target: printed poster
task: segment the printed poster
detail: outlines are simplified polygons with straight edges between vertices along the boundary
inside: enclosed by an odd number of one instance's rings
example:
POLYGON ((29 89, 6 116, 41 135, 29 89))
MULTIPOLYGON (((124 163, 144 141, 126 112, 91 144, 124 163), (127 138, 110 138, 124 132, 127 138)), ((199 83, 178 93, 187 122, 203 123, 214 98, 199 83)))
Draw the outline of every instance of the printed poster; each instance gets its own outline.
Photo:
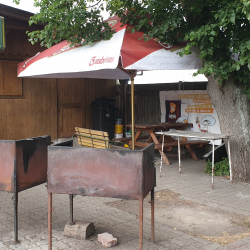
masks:
POLYGON ((169 114, 165 116, 167 117, 166 118, 165 122, 176 122, 177 120, 180 116, 181 112, 180 107, 181 109, 181 102, 177 100, 173 101, 166 100, 166 114, 169 114))
MULTIPOLYGON (((206 90, 187 90, 181 91, 160 91, 161 115, 161 122, 178 122, 193 123, 193 127, 190 131, 199 132, 207 132, 221 134, 219 122, 216 111, 208 95, 206 90)), ((221 140, 216 140, 215 142, 216 146, 221 144, 221 140)))

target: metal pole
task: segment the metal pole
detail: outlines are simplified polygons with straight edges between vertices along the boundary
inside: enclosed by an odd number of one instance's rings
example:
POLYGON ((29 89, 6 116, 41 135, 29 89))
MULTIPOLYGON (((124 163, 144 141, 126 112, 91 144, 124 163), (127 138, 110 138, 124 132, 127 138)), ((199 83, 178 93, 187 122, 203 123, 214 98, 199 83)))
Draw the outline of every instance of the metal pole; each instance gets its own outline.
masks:
POLYGON ((163 160, 163 156, 164 142, 164 134, 162 134, 163 138, 162 142, 162 146, 161 159, 160 172, 160 176, 161 178, 162 166, 163 160))
POLYGON ((230 141, 228 136, 228 151, 229 165, 230 174, 230 178, 231 184, 233 182, 232 178, 232 174, 231 159, 230 145, 230 141))
POLYGON ((135 132, 134 125, 135 127, 134 112, 134 71, 131 71, 131 115, 132 131, 132 150, 135 150, 135 132))
POLYGON ((73 225, 75 224, 73 218, 73 197, 74 199, 73 194, 71 194, 69 195, 70 205, 70 224, 73 225))
POLYGON ((154 187, 151 191, 151 243, 154 243, 154 187))
POLYGON ((139 250, 142 250, 143 248, 143 198, 139 200, 139 250))
POLYGON ((48 250, 52 250, 52 193, 48 193, 48 250))
POLYGON ((14 244, 15 244, 19 243, 18 238, 18 179, 17 172, 16 155, 16 148, 15 146, 15 151, 14 168, 14 191, 13 196, 14 210, 14 244))
POLYGON ((18 238, 18 193, 16 190, 13 195, 14 211, 14 244, 15 244, 19 243, 18 238))
POLYGON ((214 142, 215 143, 213 139, 213 147, 212 160, 212 190, 214 187, 214 144, 215 146, 214 142))
POLYGON ((179 172, 181 175, 181 163, 180 150, 180 138, 178 135, 178 152, 179 166, 179 172))

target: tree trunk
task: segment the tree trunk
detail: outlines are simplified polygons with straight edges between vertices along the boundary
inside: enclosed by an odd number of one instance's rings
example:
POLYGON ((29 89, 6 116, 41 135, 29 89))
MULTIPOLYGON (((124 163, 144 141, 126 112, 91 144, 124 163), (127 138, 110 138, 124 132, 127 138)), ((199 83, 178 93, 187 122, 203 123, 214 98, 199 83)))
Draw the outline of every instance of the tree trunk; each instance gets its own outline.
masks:
POLYGON ((230 146, 232 165, 232 174, 234 179, 238 179, 246 181, 250 181, 250 134, 249 130, 250 126, 250 101, 240 88, 235 85, 233 81, 227 81, 223 86, 218 84, 218 81, 215 81, 211 75, 208 79, 207 91, 217 112, 220 124, 221 133, 226 134, 230 134, 234 135, 230 140, 230 146))

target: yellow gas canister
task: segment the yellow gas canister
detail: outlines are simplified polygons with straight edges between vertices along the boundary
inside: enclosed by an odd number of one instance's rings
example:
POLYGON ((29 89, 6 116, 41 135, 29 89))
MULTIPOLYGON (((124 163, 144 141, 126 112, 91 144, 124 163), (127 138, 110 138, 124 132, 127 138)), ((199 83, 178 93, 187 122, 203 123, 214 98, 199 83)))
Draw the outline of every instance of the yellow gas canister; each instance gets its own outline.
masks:
POLYGON ((115 133, 123 133, 123 126, 125 125, 115 125, 115 133))

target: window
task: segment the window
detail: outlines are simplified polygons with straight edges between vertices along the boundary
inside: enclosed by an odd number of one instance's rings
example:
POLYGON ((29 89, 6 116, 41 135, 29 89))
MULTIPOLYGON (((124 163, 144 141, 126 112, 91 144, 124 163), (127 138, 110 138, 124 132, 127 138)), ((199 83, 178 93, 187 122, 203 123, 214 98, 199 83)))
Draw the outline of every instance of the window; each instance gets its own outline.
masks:
POLYGON ((17 75, 17 64, 20 62, 14 61, 0 61, 0 95, 3 96, 22 96, 22 78, 18 78, 17 75))

